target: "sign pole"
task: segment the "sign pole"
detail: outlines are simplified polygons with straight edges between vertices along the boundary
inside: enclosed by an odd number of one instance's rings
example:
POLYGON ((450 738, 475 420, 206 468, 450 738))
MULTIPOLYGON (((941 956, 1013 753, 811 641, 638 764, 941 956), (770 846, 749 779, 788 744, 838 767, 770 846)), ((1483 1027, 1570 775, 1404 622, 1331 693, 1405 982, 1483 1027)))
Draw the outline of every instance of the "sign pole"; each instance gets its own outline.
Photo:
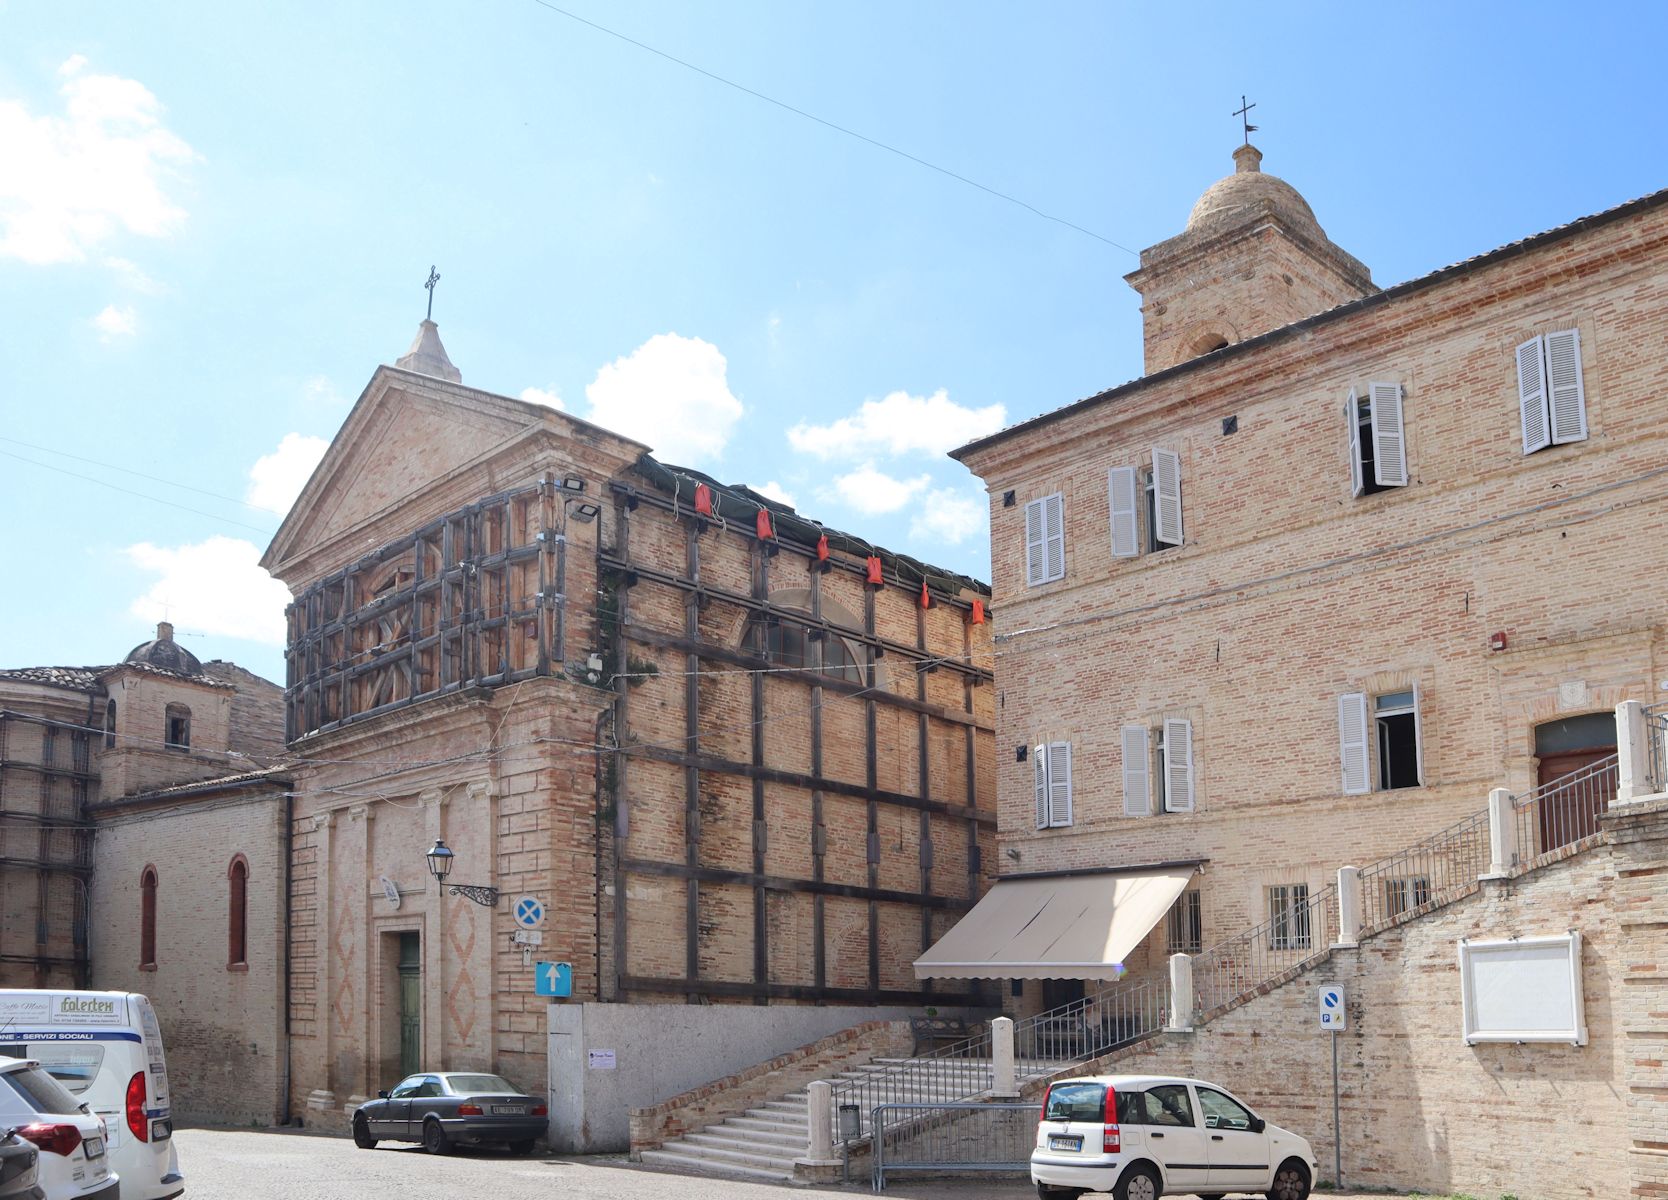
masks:
POLYGON ((1341 1160, 1339 1078, 1338 1039, 1338 1031, 1334 1028, 1331 1033, 1334 1095, 1334 1154, 1335 1166, 1334 1187, 1341 1190, 1343 1186, 1341 1160))

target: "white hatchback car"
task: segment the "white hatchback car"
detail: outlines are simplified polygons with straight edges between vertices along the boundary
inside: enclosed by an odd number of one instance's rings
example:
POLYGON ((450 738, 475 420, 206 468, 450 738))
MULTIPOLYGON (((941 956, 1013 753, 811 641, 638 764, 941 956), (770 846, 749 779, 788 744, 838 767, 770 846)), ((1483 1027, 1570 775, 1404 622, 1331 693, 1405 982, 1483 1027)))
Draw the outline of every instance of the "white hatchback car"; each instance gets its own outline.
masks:
POLYGON ((1111 1192, 1117 1200, 1154 1200, 1164 1194, 1191 1193, 1214 1200, 1229 1192, 1261 1192, 1271 1200, 1307 1200, 1317 1165, 1307 1140, 1269 1123, 1218 1085, 1185 1078, 1131 1075, 1082 1077, 1054 1082, 1046 1092, 1030 1169, 1041 1200, 1065 1200, 1085 1192, 1111 1192))
POLYGON ((120 1188, 118 1175, 110 1170, 104 1121, 71 1095, 36 1062, 0 1056, 0 1122, 17 1128, 18 1135, 34 1143, 38 1149, 38 1185, 47 1200, 117 1200, 120 1188))

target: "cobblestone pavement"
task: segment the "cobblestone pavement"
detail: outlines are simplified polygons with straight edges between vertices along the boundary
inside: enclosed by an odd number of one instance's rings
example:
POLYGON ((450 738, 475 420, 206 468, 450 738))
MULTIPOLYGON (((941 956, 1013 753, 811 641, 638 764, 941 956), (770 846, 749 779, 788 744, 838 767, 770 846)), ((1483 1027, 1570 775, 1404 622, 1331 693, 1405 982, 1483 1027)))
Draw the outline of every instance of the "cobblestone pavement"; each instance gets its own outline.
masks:
MULTIPOLYGON (((589 1200, 804 1200, 820 1194, 848 1198, 869 1194, 866 1178, 844 1189, 765 1184, 717 1177, 671 1174, 634 1165, 622 1156, 558 1157, 512 1157, 499 1150, 466 1150, 444 1157, 430 1156, 415 1146, 387 1142, 374 1151, 359 1151, 348 1138, 286 1131, 181 1129, 176 1135, 179 1158, 187 1179, 186 1200, 342 1200, 390 1196, 405 1200, 526 1200, 571 1197, 589 1200)), ((896 1180, 884 1195, 901 1200, 1030 1200, 1035 1194, 1026 1177, 993 1180, 896 1180)), ((1334 1193, 1329 1200, 1358 1200, 1352 1193, 1334 1193)))

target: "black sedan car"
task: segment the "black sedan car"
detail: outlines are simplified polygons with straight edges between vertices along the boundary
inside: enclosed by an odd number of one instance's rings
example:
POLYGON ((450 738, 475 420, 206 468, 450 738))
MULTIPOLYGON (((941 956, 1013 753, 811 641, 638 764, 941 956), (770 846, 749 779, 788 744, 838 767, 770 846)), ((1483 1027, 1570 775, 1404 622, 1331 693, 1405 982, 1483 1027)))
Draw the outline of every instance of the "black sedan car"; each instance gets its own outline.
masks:
POLYGON ((38 1187, 38 1151, 34 1145, 18 1136, 16 1129, 0 1129, 0 1194, 0 1200, 38 1200, 45 1195, 38 1187))
POLYGON ((454 1144, 502 1143, 516 1154, 528 1154, 547 1129, 548 1108, 543 1101, 521 1093, 497 1075, 475 1072, 439 1072, 410 1075, 392 1090, 379 1093, 379 1099, 365 1103, 354 1114, 352 1128, 356 1146, 373 1150, 381 1140, 421 1142, 428 1153, 447 1154, 454 1144))

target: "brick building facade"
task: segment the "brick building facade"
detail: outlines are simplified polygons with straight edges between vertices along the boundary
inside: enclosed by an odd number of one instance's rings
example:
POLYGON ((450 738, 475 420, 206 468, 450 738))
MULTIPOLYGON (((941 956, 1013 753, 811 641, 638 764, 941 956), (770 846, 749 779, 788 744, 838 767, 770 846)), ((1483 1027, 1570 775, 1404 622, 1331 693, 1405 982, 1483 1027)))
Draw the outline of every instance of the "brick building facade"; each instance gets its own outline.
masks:
POLYGON ((294 1102, 327 1111, 356 1104, 412 1066, 494 1069, 536 1092, 545 1078, 546 1002, 534 994, 534 960, 571 962, 575 1000, 628 1003, 956 1003, 978 989, 917 983, 908 964, 977 899, 990 868, 996 815, 988 745, 995 714, 984 585, 873 549, 760 496, 648 458, 646 447, 564 413, 467 387, 426 321, 410 354, 375 374, 262 561, 291 588, 287 733, 295 760, 291 1017, 294 1102), (481 905, 451 890, 458 881, 540 899, 546 914, 537 949, 516 944, 509 904, 481 905), (444 889, 426 872, 425 853, 438 838, 455 853, 456 873, 444 889))
MULTIPOLYGON (((1633 584, 1663 570, 1668 522, 1662 504, 1664 396, 1668 391, 1668 193, 1659 193, 1381 291, 1358 262, 1332 244, 1294 188, 1263 173, 1249 145, 1235 154, 1238 171, 1205 193, 1183 234, 1147 251, 1129 280, 1142 294, 1148 375, 957 450, 990 488, 999 690, 996 764, 1003 866, 1011 874, 1155 867, 1198 873, 1175 907, 1126 958, 1133 972, 1265 923, 1275 943, 1319 936, 1294 915, 1348 863, 1376 860, 1477 811, 1492 787, 1522 792, 1615 750, 1614 705, 1668 687, 1663 611, 1633 584)), ((1409 873, 1363 901, 1380 914, 1419 904, 1429 882, 1409 873)), ((1600 798, 1535 833, 1544 844, 1595 829, 1600 798)), ((1027 1008, 1071 995, 1070 970, 1063 985, 1027 984, 1027 1008)))

